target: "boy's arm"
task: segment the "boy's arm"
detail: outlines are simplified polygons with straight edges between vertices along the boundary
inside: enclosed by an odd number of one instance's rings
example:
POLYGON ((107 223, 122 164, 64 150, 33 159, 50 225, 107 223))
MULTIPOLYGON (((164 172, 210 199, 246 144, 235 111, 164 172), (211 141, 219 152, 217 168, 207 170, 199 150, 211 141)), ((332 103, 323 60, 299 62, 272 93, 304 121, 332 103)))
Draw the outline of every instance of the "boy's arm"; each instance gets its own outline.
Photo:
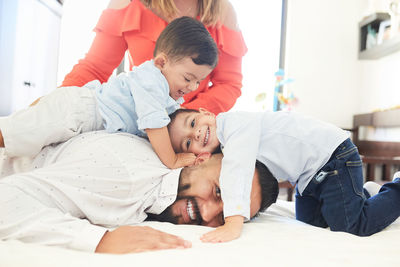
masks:
POLYGON ((195 161, 196 157, 193 153, 180 153, 176 154, 172 147, 167 127, 161 127, 163 128, 147 129, 145 130, 151 143, 154 150, 164 165, 172 169, 193 165, 195 161))
POLYGON ((218 243, 219 242, 226 242, 239 238, 241 233, 244 221, 244 217, 239 215, 235 215, 235 216, 226 217, 225 220, 225 224, 219 227, 214 230, 202 235, 200 239, 204 242, 218 243))
POLYGON ((224 146, 222 164, 220 174, 221 197, 224 204, 223 212, 225 217, 225 224, 219 227, 215 230, 205 234, 200 238, 204 242, 225 242, 233 240, 240 236, 245 217, 250 219, 250 197, 255 164, 258 151, 261 132, 261 123, 260 118, 256 115, 249 115, 245 113, 226 113, 219 117, 217 126, 222 134, 221 138, 221 142, 224 146))

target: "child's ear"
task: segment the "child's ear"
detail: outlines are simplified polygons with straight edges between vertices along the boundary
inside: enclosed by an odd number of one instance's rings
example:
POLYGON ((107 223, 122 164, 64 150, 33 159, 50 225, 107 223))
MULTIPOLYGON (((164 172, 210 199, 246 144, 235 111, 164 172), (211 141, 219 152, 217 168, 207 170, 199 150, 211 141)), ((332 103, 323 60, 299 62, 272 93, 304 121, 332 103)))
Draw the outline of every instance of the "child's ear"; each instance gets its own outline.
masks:
POLYGON ((159 53, 154 59, 154 62, 155 66, 161 70, 163 69, 168 60, 168 58, 165 53, 161 53, 163 52, 159 53))
POLYGON ((215 117, 215 114, 203 108, 199 108, 199 112, 205 115, 211 116, 215 117))
POLYGON ((201 153, 196 157, 194 165, 198 165, 205 162, 206 161, 211 157, 211 153, 207 152, 202 152, 204 153, 201 153))

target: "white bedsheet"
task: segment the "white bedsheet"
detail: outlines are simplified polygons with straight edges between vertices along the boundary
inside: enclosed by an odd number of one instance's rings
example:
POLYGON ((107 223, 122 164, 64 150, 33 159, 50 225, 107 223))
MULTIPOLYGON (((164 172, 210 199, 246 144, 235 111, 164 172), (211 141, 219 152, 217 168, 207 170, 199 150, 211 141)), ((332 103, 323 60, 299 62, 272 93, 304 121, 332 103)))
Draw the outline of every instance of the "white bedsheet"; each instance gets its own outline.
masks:
POLYGON ((400 266, 400 223, 399 219, 385 230, 370 237, 359 237, 349 234, 331 231, 304 224, 294 219, 294 202, 279 201, 266 212, 253 221, 245 224, 242 235, 239 239, 228 243, 214 244, 206 244, 199 241, 199 236, 211 229, 203 226, 175 225, 167 223, 151 222, 143 223, 158 229, 181 236, 186 239, 192 241, 193 248, 183 250, 168 250, 125 255, 104 255, 22 243, 15 241, 0 242, 0 267, 28 266, 53 267, 76 266, 121 266, 210 266, 324 266, 400 266))

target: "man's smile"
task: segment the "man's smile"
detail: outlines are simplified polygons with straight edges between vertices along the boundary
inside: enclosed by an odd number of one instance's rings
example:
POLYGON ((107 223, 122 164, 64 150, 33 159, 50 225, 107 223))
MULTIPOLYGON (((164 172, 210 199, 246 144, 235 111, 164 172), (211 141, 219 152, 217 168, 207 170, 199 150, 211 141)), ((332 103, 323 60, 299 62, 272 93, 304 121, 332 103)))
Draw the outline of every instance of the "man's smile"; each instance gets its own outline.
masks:
POLYGON ((210 130, 208 126, 207 128, 204 139, 203 144, 203 146, 206 146, 207 145, 210 133, 210 130))
POLYGON ((189 199, 184 199, 184 204, 185 204, 180 211, 181 214, 180 214, 184 224, 196 224, 200 225, 202 222, 202 218, 200 213, 199 210, 197 202, 194 198, 187 198, 189 199))
POLYGON ((191 220, 195 220, 196 216, 195 218, 195 213, 193 209, 193 205, 191 200, 189 198, 187 201, 187 207, 186 209, 188 216, 191 220))

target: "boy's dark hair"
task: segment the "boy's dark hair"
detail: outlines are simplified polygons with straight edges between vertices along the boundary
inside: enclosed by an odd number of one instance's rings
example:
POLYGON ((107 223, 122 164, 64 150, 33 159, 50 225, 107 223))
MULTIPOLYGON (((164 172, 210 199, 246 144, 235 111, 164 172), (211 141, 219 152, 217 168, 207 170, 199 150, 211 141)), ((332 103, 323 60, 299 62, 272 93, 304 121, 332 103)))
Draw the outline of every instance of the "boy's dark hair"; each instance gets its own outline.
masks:
POLYGON ((192 112, 199 113, 199 110, 194 109, 190 109, 180 108, 178 109, 169 115, 170 120, 170 124, 169 122, 168 126, 172 124, 177 116, 178 115, 182 113, 190 113, 192 112))
POLYGON ((218 49, 212 37, 202 23, 192 18, 184 16, 174 20, 168 24, 166 28, 162 31, 156 42, 154 53, 154 58, 161 52, 165 53, 170 59, 176 61, 186 57, 191 57, 194 63, 198 65, 208 65, 214 69, 218 62, 218 49))
POLYGON ((261 186, 262 196, 261 206, 259 212, 263 212, 264 211, 272 204, 276 202, 279 193, 279 189, 278 182, 276 179, 269 170, 264 164, 257 160, 256 163, 256 168, 258 171, 259 177, 259 181, 261 186))

